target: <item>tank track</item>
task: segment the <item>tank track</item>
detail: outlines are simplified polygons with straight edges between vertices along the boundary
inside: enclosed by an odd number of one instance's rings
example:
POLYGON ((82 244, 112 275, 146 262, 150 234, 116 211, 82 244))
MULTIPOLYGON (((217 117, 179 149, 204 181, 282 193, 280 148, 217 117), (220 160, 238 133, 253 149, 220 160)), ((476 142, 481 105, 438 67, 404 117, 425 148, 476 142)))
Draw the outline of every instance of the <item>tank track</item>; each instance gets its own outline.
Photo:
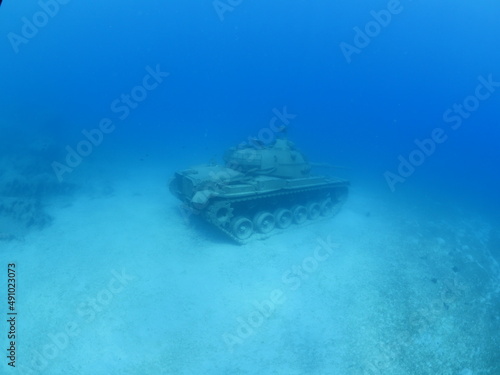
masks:
MULTIPOLYGON (((203 215, 206 221, 207 221, 216 227, 237 243, 241 245, 257 240, 262 240, 278 234, 284 233, 292 228, 281 229, 275 226, 271 232, 266 234, 255 232, 247 239, 241 239, 237 237, 229 230, 229 226, 227 221, 222 225, 214 216, 214 212, 213 208, 218 205, 222 205, 231 207, 231 217, 242 216, 249 217, 243 213, 234 213, 234 206, 240 203, 247 202, 260 202, 276 198, 299 196, 314 192, 316 196, 323 194, 328 197, 331 193, 335 195, 335 199, 332 213, 327 216, 321 216, 312 220, 308 219, 303 224, 291 224, 300 227, 315 223, 321 220, 329 219, 337 214, 346 200, 348 195, 348 182, 333 182, 327 185, 304 188, 292 190, 281 190, 277 192, 258 194, 239 198, 227 199, 222 198, 213 200, 205 209, 203 215)), ((303 204, 307 202, 300 202, 303 204)), ((289 209, 291 207, 284 207, 289 209)))

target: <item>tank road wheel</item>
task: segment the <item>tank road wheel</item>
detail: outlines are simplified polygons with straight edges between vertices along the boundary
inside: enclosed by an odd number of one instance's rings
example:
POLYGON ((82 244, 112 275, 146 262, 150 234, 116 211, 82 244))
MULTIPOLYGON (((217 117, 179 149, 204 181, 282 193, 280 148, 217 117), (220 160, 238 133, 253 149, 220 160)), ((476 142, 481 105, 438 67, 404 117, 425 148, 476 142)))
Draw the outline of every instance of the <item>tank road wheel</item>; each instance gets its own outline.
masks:
POLYGON ((276 225, 278 228, 283 229, 288 228, 292 223, 293 219, 293 215, 291 211, 287 209, 286 209, 281 208, 276 210, 274 214, 276 225))
POLYGON ((321 215, 327 217, 331 216, 333 213, 334 209, 334 205, 331 199, 329 198, 327 198, 323 200, 320 205, 321 209, 321 215))
POLYGON ((261 233, 266 234, 270 232, 274 229, 275 225, 275 219, 273 215, 269 212, 263 211, 257 213, 254 217, 253 223, 256 229, 257 230, 261 233))
POLYGON ((225 226, 230 223, 233 216, 233 211, 234 211, 229 202, 217 202, 210 207, 207 211, 210 221, 217 225, 221 226, 225 226))
POLYGON ((252 235, 253 231, 253 226, 252 221, 245 217, 240 216, 233 219, 230 226, 231 227, 231 231, 234 236, 240 240, 246 240, 252 235))
POLYGON ((306 207, 305 207, 301 205, 294 205, 291 210, 293 217, 293 221, 297 224, 301 224, 305 222, 307 220, 308 214, 306 207))
POLYGON ((307 205, 308 217, 310 220, 314 220, 318 218, 321 214, 321 208, 318 202, 311 202, 307 205))

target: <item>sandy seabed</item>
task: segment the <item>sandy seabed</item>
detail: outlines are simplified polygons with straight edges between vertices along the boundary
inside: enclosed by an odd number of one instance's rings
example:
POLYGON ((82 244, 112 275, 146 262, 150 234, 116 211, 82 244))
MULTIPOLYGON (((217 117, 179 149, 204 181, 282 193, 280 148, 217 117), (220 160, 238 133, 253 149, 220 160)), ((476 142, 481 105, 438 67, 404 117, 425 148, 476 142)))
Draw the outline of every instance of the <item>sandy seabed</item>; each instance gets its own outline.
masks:
POLYGON ((500 269, 494 254, 500 244, 497 228, 480 217, 455 210, 443 210, 393 201, 390 193, 379 195, 353 188, 347 204, 336 217, 239 247, 195 218, 182 216, 178 203, 168 192, 162 175, 131 173, 123 180, 91 182, 73 198, 56 199, 46 208, 54 219, 50 226, 15 240, 0 242, 2 262, 18 264, 18 328, 17 369, 6 373, 63 375, 70 374, 246 374, 433 375, 478 375, 500 373, 500 269))

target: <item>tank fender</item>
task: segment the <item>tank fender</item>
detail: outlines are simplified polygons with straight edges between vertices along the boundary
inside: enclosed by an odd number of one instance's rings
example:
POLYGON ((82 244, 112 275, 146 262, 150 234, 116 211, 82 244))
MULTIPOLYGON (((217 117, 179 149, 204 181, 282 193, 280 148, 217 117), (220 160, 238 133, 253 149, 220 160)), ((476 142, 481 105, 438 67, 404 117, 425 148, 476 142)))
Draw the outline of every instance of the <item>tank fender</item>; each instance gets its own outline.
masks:
POLYGON ((205 206, 211 198, 218 195, 218 194, 212 191, 208 190, 203 190, 196 192, 192 198, 191 201, 196 208, 201 208, 205 206))

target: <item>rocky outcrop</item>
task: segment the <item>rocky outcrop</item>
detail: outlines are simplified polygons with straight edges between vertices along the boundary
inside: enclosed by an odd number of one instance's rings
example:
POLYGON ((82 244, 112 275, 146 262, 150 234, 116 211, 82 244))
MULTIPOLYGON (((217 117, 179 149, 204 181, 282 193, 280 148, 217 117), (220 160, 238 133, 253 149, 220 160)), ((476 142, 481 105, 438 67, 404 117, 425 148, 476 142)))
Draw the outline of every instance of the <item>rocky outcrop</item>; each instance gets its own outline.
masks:
POLYGON ((52 218, 46 209, 48 202, 56 196, 71 194, 75 189, 75 185, 67 182, 60 183, 51 169, 51 163, 57 155, 58 149, 50 139, 39 139, 28 146, 18 148, 0 156, 0 231, 5 239, 17 238, 19 234, 30 229, 39 229, 43 228, 51 223, 52 218))

